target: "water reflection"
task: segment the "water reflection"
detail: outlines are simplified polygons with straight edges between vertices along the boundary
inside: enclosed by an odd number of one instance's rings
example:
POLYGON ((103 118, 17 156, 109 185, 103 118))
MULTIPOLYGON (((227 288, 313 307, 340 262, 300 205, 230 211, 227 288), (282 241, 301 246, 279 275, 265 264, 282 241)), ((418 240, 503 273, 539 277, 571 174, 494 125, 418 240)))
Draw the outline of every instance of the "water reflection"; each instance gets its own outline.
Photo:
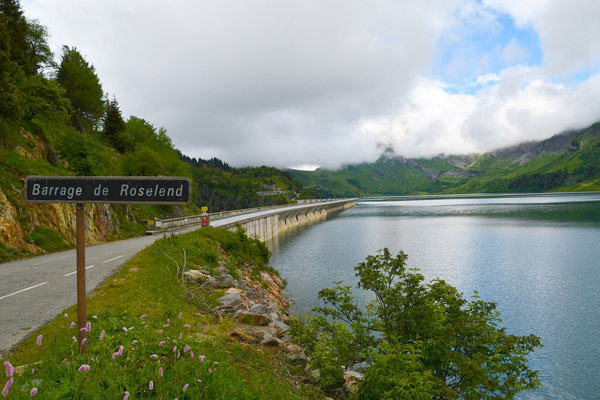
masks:
MULTIPOLYGON (((540 370, 544 387, 537 392, 523 394, 518 398, 596 398, 600 390, 600 370, 596 365, 600 356, 597 335, 600 330, 600 297, 596 295, 600 279, 600 197, 594 194, 578 196, 520 196, 508 199, 493 198, 495 204, 464 199, 437 199, 428 206, 416 205, 406 201, 369 200, 329 221, 280 236, 271 246, 274 254, 271 263, 288 281, 287 291, 295 298, 297 310, 304 311, 316 306, 318 290, 342 279, 347 284, 353 285, 356 280, 353 267, 384 246, 395 252, 403 249, 409 256, 409 266, 418 267, 427 279, 442 278, 469 296, 477 289, 484 300, 497 302, 508 330, 516 334, 534 333, 542 337, 545 347, 536 352, 531 362, 533 368, 540 370)), ((364 303, 369 299, 359 298, 364 303)))

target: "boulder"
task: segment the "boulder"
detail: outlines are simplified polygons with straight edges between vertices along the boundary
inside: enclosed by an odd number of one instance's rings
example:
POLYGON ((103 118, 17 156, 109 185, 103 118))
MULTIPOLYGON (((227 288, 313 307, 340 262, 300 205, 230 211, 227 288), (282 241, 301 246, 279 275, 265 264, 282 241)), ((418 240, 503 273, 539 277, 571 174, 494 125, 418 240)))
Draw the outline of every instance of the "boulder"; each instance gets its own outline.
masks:
POLYGON ((268 346, 272 347, 283 346, 283 342, 278 338, 268 333, 266 333, 263 338, 263 339, 260 343, 261 345, 268 346))
POLYGON ((242 298, 241 297, 241 293, 237 292, 227 294, 218 299, 222 306, 224 306, 235 307, 243 304, 242 298))
POLYGON ((268 314, 269 312, 266 306, 262 304, 255 304, 251 306, 248 311, 253 313, 260 314, 268 314))

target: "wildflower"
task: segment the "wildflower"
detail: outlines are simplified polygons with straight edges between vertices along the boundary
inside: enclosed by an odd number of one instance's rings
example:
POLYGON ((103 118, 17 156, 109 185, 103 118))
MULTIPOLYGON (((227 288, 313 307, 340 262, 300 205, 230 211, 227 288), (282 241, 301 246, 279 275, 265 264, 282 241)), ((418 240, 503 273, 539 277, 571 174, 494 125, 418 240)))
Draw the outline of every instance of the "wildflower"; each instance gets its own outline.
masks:
POLYGON ((64 318, 68 318, 68 314, 66 312, 64 315, 64 318))
POLYGON ((171 319, 167 318, 167 323, 170 324, 170 320, 171 319))
POLYGON ((134 340, 130 343, 133 344, 137 344, 138 342, 138 340, 134 340))
POLYGON ((121 356, 123 352, 124 348, 124 347, 122 344, 119 348, 118 352, 119 354, 119 356, 121 356))
POLYGON ((162 377, 163 377, 163 371, 162 367, 159 367, 159 376, 162 377))
POLYGON ((134 329, 134 328, 135 327, 131 327, 127 329, 130 331, 134 329))
POLYGON ((190 358, 194 358, 194 353, 192 350, 190 353, 190 358))
POLYGON ((179 319, 183 318, 182 317, 182 312, 180 312, 178 316, 179 319))
POLYGON ((160 329, 159 332, 160 333, 162 334, 163 333, 163 329, 160 329))
POLYGON ((187 328, 191 328, 191 325, 187 324, 184 324, 184 327, 187 328))
POLYGON ((158 355, 157 354, 153 354, 149 357, 152 359, 154 359, 158 358, 158 355))
POLYGON ((41 346, 43 335, 39 335, 37 338, 36 342, 38 346, 41 346))
POLYGON ((79 332, 87 332, 87 328, 85 327, 81 328, 80 327, 79 332))
POLYGON ((145 314, 141 316, 140 319, 142 319, 146 318, 146 315, 145 314))
POLYGON ((35 369, 32 369, 31 372, 32 375, 34 375, 35 371, 35 369))
POLYGON ((81 342, 81 346, 84 346, 86 344, 87 340, 87 338, 84 338, 81 342))
POLYGON ((202 380, 201 379, 197 379, 198 382, 201 383, 202 383, 202 380))
POLYGON ((184 353, 186 353, 191 350, 191 347, 188 345, 187 344, 184 348, 184 353))
POLYGON ((75 344, 77 342, 77 338, 74 336, 72 336, 72 340, 75 344))
POLYGON ((8 392, 14 381, 12 377, 11 377, 6 383, 2 391, 3 396, 7 398, 8 392))
POLYGON ((128 331, 129 330, 125 327, 122 327, 122 329, 126 334, 128 331))
POLYGON ((172 342, 175 344, 179 343, 176 341, 178 340, 173 339, 172 342))
POLYGON ((91 330, 91 323, 89 320, 86 324, 86 329, 89 333, 91 330))
POLYGON ((98 318, 96 317, 98 316, 94 315, 91 317, 95 320, 98 318))
POLYGON ((99 340, 102 341, 105 334, 105 330, 102 330, 100 335, 99 340))
POLYGON ((89 371, 90 371, 90 366, 86 364, 84 364, 79 367, 78 372, 89 371))
POLYGON ((131 394, 127 391, 125 391, 123 400, 128 400, 128 399, 130 395, 131 394))
POLYGON ((10 362, 6 361, 4 364, 6 371, 6 375, 8 378, 12 377, 13 373, 15 372, 15 368, 12 366, 10 362))
POLYGON ((186 383, 183 387, 182 391, 185 392, 186 392, 187 388, 188 390, 189 384, 190 383, 186 383))
POLYGON ((166 341, 161 341, 160 343, 159 341, 159 346, 163 346, 164 348, 165 342, 166 341))
POLYGON ((30 397, 35 397, 33 396, 37 395, 38 391, 38 389, 34 387, 34 388, 31 389, 30 393, 30 397))
POLYGON ((177 355, 177 359, 180 359, 180 353, 178 350, 177 355))
POLYGON ((182 333, 179 334, 179 338, 181 341, 182 337, 182 333))
POLYGON ((75 322, 71 322, 70 325, 70 329, 72 329, 76 327, 76 326, 75 322))
POLYGON ((162 326, 162 328, 166 328, 169 327, 169 324, 166 324, 162 326))
POLYGON ((122 355, 124 347, 122 345, 120 346, 118 351, 112 354, 112 359, 116 359, 115 358, 122 355))
POLYGON ((177 346, 174 346, 173 351, 174 352, 178 351, 177 350, 177 346))
POLYGON ((153 390, 154 386, 154 385, 153 381, 150 381, 149 384, 149 390, 153 390))
POLYGON ((212 373, 212 369, 209 368, 208 371, 210 373, 212 373))
POLYGON ((202 363, 204 362, 205 358, 205 356, 203 355, 199 355, 199 358, 202 363))

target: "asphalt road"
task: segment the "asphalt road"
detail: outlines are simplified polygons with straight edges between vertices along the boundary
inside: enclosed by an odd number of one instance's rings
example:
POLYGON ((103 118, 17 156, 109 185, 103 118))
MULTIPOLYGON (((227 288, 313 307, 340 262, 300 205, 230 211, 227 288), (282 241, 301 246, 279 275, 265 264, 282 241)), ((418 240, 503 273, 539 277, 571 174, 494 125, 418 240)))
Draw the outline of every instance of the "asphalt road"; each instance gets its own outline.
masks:
MULTIPOLYGON (((76 249, 0 264, 0 360, 9 354, 10 349, 55 317, 64 310, 77 302, 76 289, 76 249)), ((97 287, 111 276, 124 264, 138 253, 163 235, 140 237, 97 245, 86 246, 85 256, 86 274, 86 291, 88 295, 97 287)), ((278 212, 281 208, 229 217, 211 222, 211 226, 218 227, 230 223, 278 212)), ((198 225, 184 228, 177 232, 183 233, 201 228, 198 225)), ((290 208, 310 207, 310 205, 290 206, 290 208)), ((76 323, 77 315, 71 315, 70 319, 76 323)))

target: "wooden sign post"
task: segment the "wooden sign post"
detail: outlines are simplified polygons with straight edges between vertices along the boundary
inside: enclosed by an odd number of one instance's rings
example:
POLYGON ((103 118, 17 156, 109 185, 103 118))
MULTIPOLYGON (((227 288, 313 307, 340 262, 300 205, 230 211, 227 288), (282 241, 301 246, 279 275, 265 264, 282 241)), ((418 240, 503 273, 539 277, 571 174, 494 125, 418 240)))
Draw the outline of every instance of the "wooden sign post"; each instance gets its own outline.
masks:
POLYGON ((78 327, 78 335, 80 353, 86 353, 87 348, 86 341, 87 334, 86 303, 85 257, 85 203, 137 204, 187 204, 191 198, 191 182, 189 178, 175 177, 96 177, 74 176, 28 176, 25 181, 25 198, 27 202, 40 203, 76 203, 76 242, 78 327))

